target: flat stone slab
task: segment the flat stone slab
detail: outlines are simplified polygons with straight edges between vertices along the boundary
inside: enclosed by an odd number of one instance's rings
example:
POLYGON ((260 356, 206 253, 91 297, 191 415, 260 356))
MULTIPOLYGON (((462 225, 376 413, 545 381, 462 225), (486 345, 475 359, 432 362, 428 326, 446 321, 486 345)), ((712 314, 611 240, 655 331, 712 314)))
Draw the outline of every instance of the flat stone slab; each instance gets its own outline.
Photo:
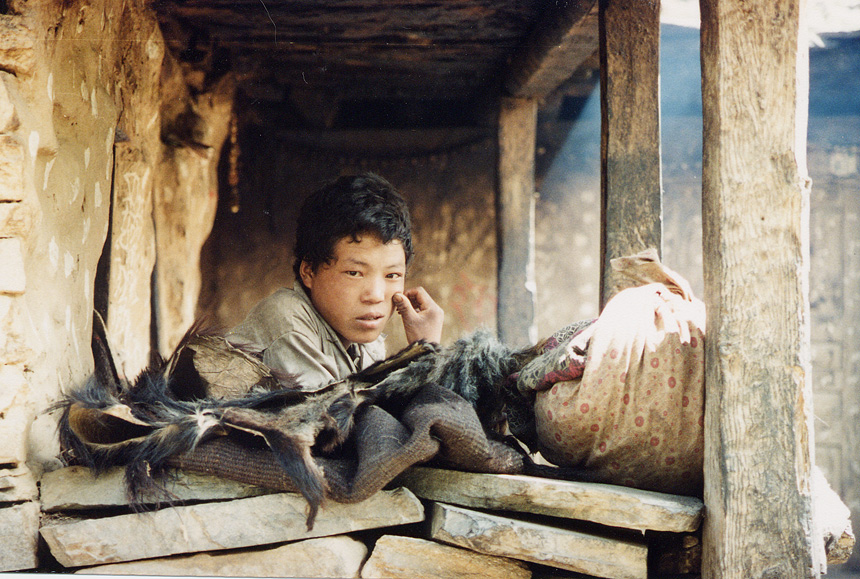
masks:
MULTIPOLYGON (((44 474, 41 480, 41 495, 42 511, 47 512, 85 510, 128 505, 124 480, 124 467, 116 467, 96 476, 91 469, 78 466, 72 466, 44 474)), ((165 484, 166 490, 173 495, 173 500, 180 502, 205 501, 244 498, 278 492, 256 486, 209 475, 178 471, 165 484)))
POLYGON ((400 476, 396 482, 408 488, 421 498, 470 507, 525 512, 594 522, 605 525, 630 529, 676 532, 692 532, 698 528, 702 519, 704 508, 702 501, 693 497, 679 496, 604 484, 576 482, 525 476, 472 473, 423 467, 413 467, 400 476))
POLYGON ((491 556, 465 549, 418 538, 388 535, 379 538, 370 557, 361 571, 361 578, 369 579, 530 579, 532 573, 525 564, 511 559, 491 556))
POLYGON ((169 556, 176 554, 232 549, 341 534, 359 530, 418 522, 424 520, 424 510, 419 500, 407 489, 381 491, 361 503, 345 504, 328 501, 321 507, 312 531, 306 528, 307 503, 298 493, 281 493, 222 502, 182 506, 147 512, 43 526, 40 531, 54 557, 64 567, 77 567, 169 556))
POLYGON ((39 507, 37 502, 27 502, 7 507, 0 507, 0 571, 15 571, 33 569, 38 565, 37 552, 37 547, 39 527, 39 507))
POLYGON ((434 539, 490 555, 514 558, 595 576, 616 579, 647 579, 647 548, 644 543, 612 538, 501 517, 450 505, 434 503, 431 524, 431 535, 434 539))
POLYGON ((170 576, 247 577, 323 577, 356 578, 367 555, 367 548, 362 542, 346 536, 337 536, 310 539, 281 545, 272 548, 240 551, 201 553, 89 567, 75 572, 87 574, 170 576))
POLYGON ((26 466, 22 465, 15 468, 4 468, 0 467, 0 503, 7 503, 29 501, 37 501, 39 497, 39 493, 34 475, 26 466))

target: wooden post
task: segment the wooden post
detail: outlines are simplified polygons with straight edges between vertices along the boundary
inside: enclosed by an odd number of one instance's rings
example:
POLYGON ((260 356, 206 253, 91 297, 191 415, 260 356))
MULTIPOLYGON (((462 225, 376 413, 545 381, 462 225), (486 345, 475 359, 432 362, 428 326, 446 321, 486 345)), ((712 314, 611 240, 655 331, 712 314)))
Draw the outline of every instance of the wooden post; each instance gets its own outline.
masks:
POLYGON ((700 0, 704 137, 703 157, 703 216, 705 301, 707 306, 705 448, 705 518, 703 570, 704 578, 803 578, 820 576, 822 543, 813 530, 810 488, 813 447, 808 281, 809 249, 809 182, 805 161, 808 70, 804 0, 700 0))
POLYGON ((501 98, 498 131, 499 152, 498 169, 498 306, 497 315, 499 336, 503 342, 513 347, 523 347, 535 343, 537 339, 535 320, 536 294, 534 276, 534 221, 535 201, 534 164, 537 111, 537 100, 528 98, 501 98))
POLYGON ((599 37, 602 127, 601 132, 601 180, 602 202, 600 308, 614 294, 619 284, 609 265, 611 259, 639 252, 650 247, 662 254, 662 190, 659 89, 659 64, 660 0, 599 0, 599 37))

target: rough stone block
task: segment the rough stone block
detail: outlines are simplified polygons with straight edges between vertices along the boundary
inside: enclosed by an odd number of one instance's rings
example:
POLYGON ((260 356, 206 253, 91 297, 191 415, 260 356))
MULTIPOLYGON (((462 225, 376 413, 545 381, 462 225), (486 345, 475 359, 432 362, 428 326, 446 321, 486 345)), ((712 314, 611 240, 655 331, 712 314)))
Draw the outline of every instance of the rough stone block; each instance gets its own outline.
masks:
MULTIPOLYGON (((23 323, 16 302, 21 299, 20 294, 7 294, 0 291, 0 363, 11 367, 26 364, 32 355, 32 351, 24 341, 23 332, 23 323)), ((3 401, 7 399, 12 391, 7 388, 5 391, 0 390, 0 409, 4 408, 3 401)), ((9 374, 0 374, 0 380, 4 381, 9 379, 9 374)), ((0 420, 0 430, 3 430, 3 422, 0 420)))
POLYGON ((42 526, 41 534, 58 562, 68 568, 168 556, 176 554, 249 547, 346 533, 360 530, 419 522, 425 518, 421 502, 405 488, 377 493, 365 501, 354 504, 341 504, 330 501, 321 507, 312 531, 306 528, 307 503, 299 494, 281 493, 217 503, 208 503, 170 508, 156 511, 42 526))
POLYGON ((39 508, 36 502, 28 502, 8 507, 0 508, 0 556, 0 571, 12 571, 33 569, 38 566, 37 547, 39 524, 39 508))
POLYGON ((0 503, 8 503, 26 501, 33 501, 38 499, 38 491, 35 476, 25 465, 22 464, 12 468, 4 468, 0 465, 0 503))
POLYGON ((32 74, 35 64, 35 55, 34 48, 36 40, 34 32, 27 28, 22 17, 11 15, 0 15, 0 68, 15 74, 32 74))
POLYGON ((0 201, 21 201, 24 197, 23 173, 24 161, 24 148, 13 136, 3 135, 0 139, 0 201))
POLYGON ((99 575, 103 574, 118 575, 244 577, 327 577, 350 578, 358 577, 359 570, 367 554, 367 547, 361 542, 346 536, 337 536, 312 539, 281 545, 273 548, 223 553, 214 552, 113 564, 82 569, 76 573, 99 575))
MULTIPOLYGON (((34 412, 28 405, 28 386, 22 365, 0 365, 0 429, 0 451, 7 462, 0 464, 0 476, 7 470, 16 470, 23 464, 27 457, 27 436, 34 412)), ((3 319, 0 317, 0 345, 2 345, 3 325, 3 319)), ((30 498, 22 495, 21 499, 30 498)))
POLYGON ((2 264, 2 272, 0 272, 0 293, 12 294, 15 295, 23 293, 26 287, 26 277, 21 246, 20 238, 0 238, 0 264, 2 264))
POLYGON ((524 512, 589 521, 605 525, 640 530, 651 530, 675 532, 692 532, 698 528, 702 519, 704 506, 701 500, 693 497, 678 496, 611 485, 557 480, 525 476, 472 473, 422 467, 415 467, 407 471, 398 479, 398 483, 408 488, 421 498, 470 507, 524 512))
POLYGON ((16 129, 19 125, 19 121, 16 112, 15 106, 11 98, 5 82, 0 82, 0 133, 7 133, 16 129))
MULTIPOLYGON (((44 474, 41 480, 41 503, 43 512, 68 511, 123 506, 128 504, 123 467, 112 468, 96 477, 88 467, 72 466, 44 474)), ((206 501, 243 498, 275 493, 269 489, 212 476, 201 474, 180 472, 165 483, 165 489, 178 501, 206 501)))
POLYGON ((28 204, 19 202, 12 202, 10 203, 0 203, 0 237, 26 237, 32 229, 33 221, 33 210, 28 204))
POLYGON ((491 515, 454 506, 434 503, 431 525, 431 535, 434 539, 487 554, 523 560, 595 576, 617 579, 647 579, 647 548, 644 542, 591 534, 491 515))
POLYGON ((387 535, 378 540, 370 557, 361 572, 361 577, 365 579, 377 578, 406 579, 529 579, 532 573, 524 563, 510 559, 491 556, 460 548, 416 538, 387 535))

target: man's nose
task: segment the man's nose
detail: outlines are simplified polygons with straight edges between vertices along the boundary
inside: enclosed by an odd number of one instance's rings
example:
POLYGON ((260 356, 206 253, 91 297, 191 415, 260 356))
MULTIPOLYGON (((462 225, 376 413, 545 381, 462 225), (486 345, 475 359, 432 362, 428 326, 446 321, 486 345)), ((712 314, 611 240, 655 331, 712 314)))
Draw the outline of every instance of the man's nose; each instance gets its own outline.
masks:
POLYGON ((379 303, 385 300, 385 283, 384 279, 380 279, 374 277, 367 279, 362 298, 369 303, 379 303))

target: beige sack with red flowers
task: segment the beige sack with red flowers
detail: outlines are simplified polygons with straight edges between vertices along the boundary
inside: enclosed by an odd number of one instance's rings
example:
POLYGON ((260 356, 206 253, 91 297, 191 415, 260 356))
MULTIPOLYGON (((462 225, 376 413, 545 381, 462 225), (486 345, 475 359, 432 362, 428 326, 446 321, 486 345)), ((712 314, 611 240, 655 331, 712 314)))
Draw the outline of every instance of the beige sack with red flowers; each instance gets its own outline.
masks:
POLYGON ((609 301, 597 321, 590 327, 585 366, 581 378, 553 384, 536 393, 535 410, 536 429, 541 454, 553 464, 585 467, 605 482, 670 493, 695 495, 701 493, 703 460, 704 342, 705 316, 704 304, 692 296, 685 280, 659 263, 655 253, 619 259, 628 276, 640 281, 657 281, 621 291, 609 301))

